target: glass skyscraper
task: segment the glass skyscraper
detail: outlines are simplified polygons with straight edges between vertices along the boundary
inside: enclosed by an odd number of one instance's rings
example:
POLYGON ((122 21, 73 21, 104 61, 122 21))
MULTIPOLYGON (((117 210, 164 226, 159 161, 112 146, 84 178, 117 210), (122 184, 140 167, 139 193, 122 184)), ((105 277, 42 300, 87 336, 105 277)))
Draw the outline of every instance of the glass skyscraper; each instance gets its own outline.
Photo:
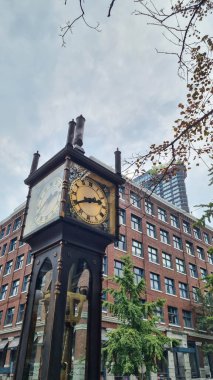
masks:
POLYGON ((157 174, 153 174, 152 171, 149 171, 144 174, 137 177, 134 181, 139 185, 141 185, 146 188, 178 207, 185 211, 189 212, 188 200, 187 197, 185 181, 186 175, 186 167, 182 164, 174 164, 169 168, 165 177, 162 171, 157 174))

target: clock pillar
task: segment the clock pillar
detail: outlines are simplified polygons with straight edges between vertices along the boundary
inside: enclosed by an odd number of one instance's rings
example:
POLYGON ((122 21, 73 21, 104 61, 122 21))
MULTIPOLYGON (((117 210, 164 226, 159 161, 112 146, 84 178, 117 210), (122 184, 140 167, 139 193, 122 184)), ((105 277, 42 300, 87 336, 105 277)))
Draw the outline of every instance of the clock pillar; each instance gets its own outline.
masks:
MULTIPOLYGON (((77 149, 73 148, 71 140, 76 141, 72 134, 76 123, 72 122, 66 146, 45 164, 39 168, 32 171, 25 181, 29 186, 29 193, 26 220, 22 238, 31 246, 34 257, 34 261, 28 297, 15 374, 15 380, 100 380, 101 329, 102 260, 106 248, 117 237, 118 215, 118 186, 124 182, 118 170, 118 152, 117 157, 117 174, 82 154, 81 141, 77 149)), ((84 118, 81 116, 77 122, 83 130, 84 118)))

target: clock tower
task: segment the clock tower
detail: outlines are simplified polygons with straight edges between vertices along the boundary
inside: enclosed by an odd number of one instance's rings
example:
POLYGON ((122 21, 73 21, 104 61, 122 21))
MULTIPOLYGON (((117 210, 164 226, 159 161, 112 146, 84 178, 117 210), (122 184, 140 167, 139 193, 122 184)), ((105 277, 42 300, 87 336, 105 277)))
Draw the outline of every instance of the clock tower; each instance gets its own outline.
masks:
POLYGON ((23 228, 23 240, 31 246, 34 257, 33 267, 15 374, 15 380, 98 380, 100 376, 101 324, 101 295, 102 261, 106 247, 118 237, 118 186, 125 182, 121 177, 120 158, 120 151, 115 152, 116 171, 110 170, 95 160, 85 156, 83 148, 83 132, 85 119, 80 115, 76 120, 69 123, 67 142, 64 148, 43 165, 37 169, 39 156, 38 151, 34 156, 30 173, 25 182, 29 187, 26 210, 25 221, 23 228))

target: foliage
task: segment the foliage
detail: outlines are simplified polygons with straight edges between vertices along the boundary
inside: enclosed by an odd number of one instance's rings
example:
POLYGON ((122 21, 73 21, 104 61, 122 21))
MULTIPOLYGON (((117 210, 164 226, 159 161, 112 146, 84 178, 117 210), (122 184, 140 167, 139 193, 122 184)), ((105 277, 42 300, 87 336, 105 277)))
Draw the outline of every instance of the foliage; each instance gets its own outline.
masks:
MULTIPOLYGON (((204 290, 206 290, 203 294, 199 293, 199 297, 200 305, 197 309, 198 317, 198 328, 203 330, 207 332, 209 334, 213 334, 213 275, 210 275, 206 277, 207 283, 204 290)), ((213 352, 213 344, 211 344, 205 343, 203 349, 207 352, 213 352)), ((213 253, 213 248, 208 251, 213 253)))
MULTIPOLYGON (((178 69, 178 73, 181 78, 186 81, 187 94, 185 102, 179 102, 180 116, 175 122, 173 129, 173 138, 169 141, 164 141, 160 145, 152 144, 147 154, 143 155, 139 154, 133 157, 132 164, 136 164, 138 170, 143 170, 144 164, 149 160, 156 164, 161 162, 163 157, 167 157, 168 162, 169 156, 186 164, 193 160, 199 158, 204 154, 212 155, 212 130, 213 122, 212 117, 213 113, 212 100, 213 93, 212 82, 213 60, 213 40, 206 30, 205 23, 212 14, 213 8, 213 0, 175 0, 174 2, 155 0, 133 0, 137 8, 134 13, 135 16, 142 16, 149 20, 149 25, 157 27, 163 30, 163 36, 170 42, 171 50, 158 53, 171 54, 177 58, 178 69)), ((73 25, 77 22, 82 21, 90 28, 98 30, 99 25, 93 26, 87 23, 84 7, 85 5, 82 0, 78 0, 79 6, 79 16, 68 22, 62 29, 62 35, 63 43, 68 31, 72 32, 73 25)), ((108 0, 106 16, 110 17, 117 0, 108 0)), ((118 4, 116 10, 122 5, 118 4)), ((68 0, 64 0, 66 5, 68 0)))
POLYGON ((134 375, 142 378, 144 371, 147 375, 151 371, 156 371, 157 367, 157 360, 161 359, 166 346, 171 346, 172 343, 176 344, 178 342, 167 337, 158 328, 156 323, 160 320, 156 315, 156 311, 158 307, 162 307, 165 301, 161 299, 151 302, 147 302, 143 303, 141 298, 144 294, 146 289, 143 278, 137 285, 135 282, 132 263, 130 257, 128 256, 123 258, 123 273, 122 277, 113 277, 113 287, 104 290, 111 295, 114 302, 109 301, 105 301, 104 304, 113 315, 118 318, 119 322, 118 327, 107 334, 108 339, 103 350, 107 369, 115 375, 134 375))

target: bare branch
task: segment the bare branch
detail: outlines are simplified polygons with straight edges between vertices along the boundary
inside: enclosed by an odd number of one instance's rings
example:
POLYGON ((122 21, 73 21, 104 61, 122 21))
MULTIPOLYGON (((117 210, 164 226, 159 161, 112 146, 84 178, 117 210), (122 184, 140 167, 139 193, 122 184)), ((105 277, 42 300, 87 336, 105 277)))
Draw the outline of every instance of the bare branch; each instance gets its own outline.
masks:
POLYGON ((107 17, 110 17, 111 15, 111 11, 114 5, 115 1, 116 0, 112 0, 110 4, 107 17))

